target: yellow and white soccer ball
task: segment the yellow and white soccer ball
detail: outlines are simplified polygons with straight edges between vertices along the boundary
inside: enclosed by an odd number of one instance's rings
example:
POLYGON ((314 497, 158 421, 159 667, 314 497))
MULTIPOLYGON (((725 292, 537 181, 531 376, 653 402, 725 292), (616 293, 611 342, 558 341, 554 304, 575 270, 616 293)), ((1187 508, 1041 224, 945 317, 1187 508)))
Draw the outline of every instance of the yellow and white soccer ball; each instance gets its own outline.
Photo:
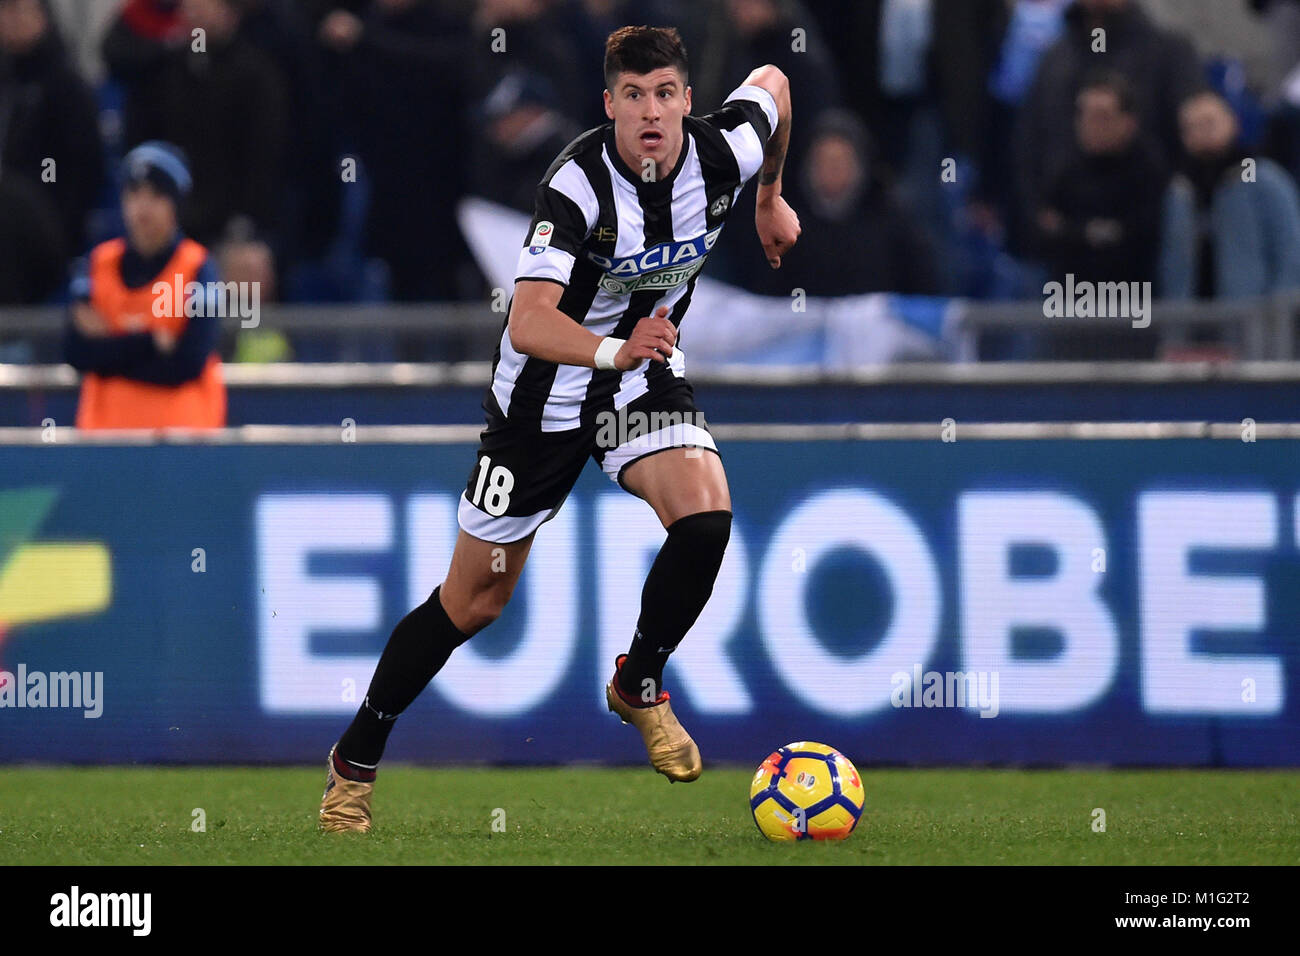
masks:
POLYGON ((750 791, 750 807, 760 832, 772 841, 821 840, 838 840, 846 838, 858 823, 864 806, 865 795, 860 776, 851 761, 832 747, 820 743, 801 741, 782 746, 765 759, 755 773, 750 791))

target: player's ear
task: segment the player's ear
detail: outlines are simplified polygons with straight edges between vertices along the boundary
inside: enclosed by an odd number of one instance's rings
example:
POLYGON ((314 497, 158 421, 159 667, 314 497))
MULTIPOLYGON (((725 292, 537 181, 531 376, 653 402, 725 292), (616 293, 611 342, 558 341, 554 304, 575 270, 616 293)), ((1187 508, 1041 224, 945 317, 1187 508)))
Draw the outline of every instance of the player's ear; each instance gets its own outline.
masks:
POLYGON ((684 92, 685 106, 684 112, 686 116, 691 113, 692 89, 689 85, 687 85, 684 92))
POLYGON ((612 107, 612 96, 609 90, 607 88, 603 94, 604 105, 607 118, 613 120, 614 118, 614 113, 612 107))

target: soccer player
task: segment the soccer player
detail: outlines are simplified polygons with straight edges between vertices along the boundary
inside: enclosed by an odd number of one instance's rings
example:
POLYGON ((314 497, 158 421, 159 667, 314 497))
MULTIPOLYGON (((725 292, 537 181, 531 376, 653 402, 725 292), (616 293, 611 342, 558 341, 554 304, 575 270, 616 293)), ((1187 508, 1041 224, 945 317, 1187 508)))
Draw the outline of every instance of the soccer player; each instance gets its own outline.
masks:
POLYGON ((606 692, 609 709, 641 732, 653 767, 672 781, 694 781, 702 770, 698 748, 674 716, 661 680, 665 664, 709 599, 730 533, 731 503, 720 456, 693 398, 677 333, 705 259, 746 181, 759 173, 756 229, 772 268, 799 237, 799 219, 781 196, 781 176, 792 118, 785 74, 771 64, 755 69, 715 112, 693 118, 686 51, 673 28, 625 27, 608 36, 604 63, 606 124, 581 134, 555 159, 536 191, 536 210, 518 264, 516 282, 484 403, 488 422, 457 513, 461 529, 446 578, 427 600, 400 620, 383 652, 363 704, 329 757, 319 825, 326 831, 369 831, 371 797, 378 764, 396 717, 413 702, 457 647, 498 617, 511 596, 538 528, 557 513, 590 456, 623 488, 648 502, 668 533, 648 575, 629 652, 618 656, 606 692))

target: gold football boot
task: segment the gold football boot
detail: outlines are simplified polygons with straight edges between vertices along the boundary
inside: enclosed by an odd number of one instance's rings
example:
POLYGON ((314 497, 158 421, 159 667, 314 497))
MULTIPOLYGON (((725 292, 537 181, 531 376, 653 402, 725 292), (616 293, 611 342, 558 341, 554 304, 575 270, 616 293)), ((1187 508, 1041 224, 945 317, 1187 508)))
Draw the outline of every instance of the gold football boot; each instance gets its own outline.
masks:
POLYGON ((332 746, 327 764, 327 779, 319 816, 319 829, 324 832, 369 832, 371 825, 370 804, 374 783, 350 780, 335 773, 333 761, 335 747, 332 746))
POLYGON ((617 674, 627 656, 623 654, 616 659, 616 674, 606 686, 608 708, 626 724, 631 724, 639 730, 643 738, 653 767, 672 782, 688 782, 697 779, 703 770, 698 747, 673 714, 667 692, 661 692, 656 702, 649 706, 635 707, 627 703, 616 686, 617 674))

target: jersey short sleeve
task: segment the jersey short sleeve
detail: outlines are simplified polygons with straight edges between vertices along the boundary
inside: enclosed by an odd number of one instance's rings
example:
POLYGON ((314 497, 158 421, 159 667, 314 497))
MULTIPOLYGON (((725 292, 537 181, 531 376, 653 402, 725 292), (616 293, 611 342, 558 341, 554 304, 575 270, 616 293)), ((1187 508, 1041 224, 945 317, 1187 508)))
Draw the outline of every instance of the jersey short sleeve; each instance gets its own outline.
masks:
POLYGON ((537 187, 534 213, 524 245, 519 256, 516 272, 516 281, 523 279, 549 280, 567 286, 579 251, 595 224, 598 214, 598 201, 589 181, 577 163, 571 160, 562 165, 537 187))
POLYGON ((742 180, 747 182, 762 166, 766 144, 778 122, 777 106, 771 93, 762 87, 751 85, 742 85, 733 91, 720 108, 701 119, 718 128, 735 156, 742 180))

